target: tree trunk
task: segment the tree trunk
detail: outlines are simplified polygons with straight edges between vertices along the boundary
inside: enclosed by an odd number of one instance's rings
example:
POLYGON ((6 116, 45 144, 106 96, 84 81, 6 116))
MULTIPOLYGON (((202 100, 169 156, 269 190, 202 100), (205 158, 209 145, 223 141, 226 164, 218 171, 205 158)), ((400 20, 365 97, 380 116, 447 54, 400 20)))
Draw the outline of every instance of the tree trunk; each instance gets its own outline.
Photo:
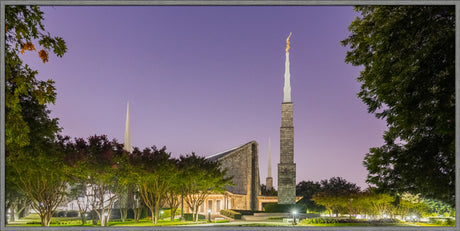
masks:
POLYGON ((155 221, 154 217, 155 211, 154 213, 154 209, 153 206, 150 210, 152 215, 152 221, 155 225, 156 224, 155 221))
POLYGON ((17 216, 15 212, 17 206, 15 205, 17 204, 12 204, 10 207, 10 221, 12 222, 16 221, 16 216, 17 216))
POLYGON ((174 221, 176 210, 177 212, 177 208, 171 208, 171 221, 174 221))
POLYGON ((26 213, 26 209, 28 206, 27 202, 24 200, 25 201, 21 201, 18 205, 18 219, 27 216, 26 213))
POLYGON ((94 208, 91 212, 92 222, 93 225, 97 225, 98 221, 98 215, 95 211, 94 208))
POLYGON ((155 203, 155 208, 154 212, 155 211, 154 218, 155 222, 154 220, 154 224, 157 224, 159 215, 159 209, 160 211, 159 204, 159 200, 156 200, 155 203))
POLYGON ((198 222, 199 218, 198 211, 198 207, 196 203, 195 205, 195 213, 196 219, 195 217, 195 222, 198 222))
POLYGON ((128 208, 120 208, 120 214, 122 222, 126 222, 125 221, 127 217, 127 214, 128 208))
POLYGON ((86 223, 86 213, 82 212, 80 212, 80 216, 82 223, 82 225, 85 225, 86 223))
POLYGON ((134 215, 134 219, 135 223, 138 223, 141 215, 142 213, 142 208, 134 208, 133 211, 134 215))
POLYGON ((50 225, 51 217, 51 213, 49 212, 47 212, 43 214, 40 214, 41 222, 41 226, 43 226, 48 227, 50 225))

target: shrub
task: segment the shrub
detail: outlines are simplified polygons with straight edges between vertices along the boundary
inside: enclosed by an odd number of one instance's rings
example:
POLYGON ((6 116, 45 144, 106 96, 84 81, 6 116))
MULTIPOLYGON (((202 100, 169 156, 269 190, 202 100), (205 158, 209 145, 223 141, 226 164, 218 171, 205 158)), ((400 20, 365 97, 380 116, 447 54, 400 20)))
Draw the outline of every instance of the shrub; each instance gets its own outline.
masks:
POLYGON ((213 222, 215 223, 227 223, 230 221, 227 219, 220 219, 222 220, 217 220, 213 222))
POLYGON ((70 210, 72 211, 67 211, 66 216, 67 217, 78 217, 79 216, 79 212, 74 210, 70 210))
POLYGON ((52 217, 58 217, 58 213, 61 211, 57 210, 53 213, 52 217))
POLYGON ((400 223, 400 221, 396 219, 388 218, 386 219, 380 219, 368 221, 371 223, 374 224, 383 224, 396 223, 400 223))
POLYGON ((242 215, 242 214, 233 210, 221 210, 220 213, 221 215, 229 217, 233 219, 241 219, 242 215))
POLYGON ((277 216, 273 217, 269 217, 268 220, 281 220, 284 218, 282 217, 277 216))
MULTIPOLYGON (((163 218, 170 218, 171 216, 171 209, 167 209, 162 211, 164 212, 163 214, 163 218)), ((180 208, 178 208, 175 213, 175 216, 177 216, 181 214, 180 208)))
MULTIPOLYGON (((193 221, 193 218, 191 213, 185 213, 184 215, 184 219, 187 221, 193 221)), ((198 215, 198 219, 201 220, 205 219, 205 215, 199 214, 198 215)))
POLYGON ((294 210, 295 210, 299 213, 305 213, 306 211, 306 205, 301 203, 293 205, 283 204, 271 203, 270 204, 266 204, 263 208, 264 212, 269 213, 290 213, 294 210))
POLYGON ((324 217, 318 217, 316 218, 308 218, 300 221, 301 224, 334 224, 339 222, 336 219, 324 217))
POLYGON ((368 223, 376 225, 387 224, 391 224, 400 223, 400 221, 396 219, 380 219, 376 220, 358 219, 341 219, 325 217, 319 217, 315 218, 308 218, 301 221, 302 224, 325 224, 346 223, 368 223))
POLYGON ((66 213, 68 212, 65 211, 61 211, 57 212, 57 215, 55 216, 60 217, 66 217, 66 213))
POLYGON ((442 225, 451 226, 455 225, 455 221, 451 218, 429 218, 429 219, 428 223, 438 225, 442 225))
POLYGON ((238 210, 232 209, 232 210, 241 214, 242 215, 254 215, 254 213, 259 213, 264 211, 250 210, 238 210))

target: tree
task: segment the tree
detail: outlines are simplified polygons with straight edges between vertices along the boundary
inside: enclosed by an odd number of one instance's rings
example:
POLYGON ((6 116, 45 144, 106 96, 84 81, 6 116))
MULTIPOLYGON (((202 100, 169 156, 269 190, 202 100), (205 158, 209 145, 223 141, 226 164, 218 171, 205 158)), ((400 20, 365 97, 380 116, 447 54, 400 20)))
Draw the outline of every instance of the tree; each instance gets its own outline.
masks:
POLYGON ((262 184, 260 188, 261 192, 261 195, 268 196, 277 196, 278 194, 278 193, 275 188, 272 187, 271 189, 267 190, 267 188, 265 184, 262 184))
POLYGON ((370 206, 372 213, 372 215, 378 215, 381 217, 385 217, 385 215, 389 214, 392 206, 392 202, 394 202, 394 198, 391 195, 387 194, 377 193, 371 192, 367 195, 369 198, 370 206))
POLYGON ((312 199, 315 203, 323 206, 329 211, 330 215, 335 212, 337 217, 339 212, 349 212, 350 208, 352 209, 352 202, 353 196, 360 192, 360 187, 353 183, 348 182, 344 179, 340 177, 333 177, 328 180, 320 180, 321 188, 320 192, 314 194, 312 199))
POLYGON ((151 212, 153 217, 153 223, 157 224, 160 210, 166 197, 167 193, 171 186, 171 182, 170 181, 176 173, 174 172, 175 168, 175 160, 170 158, 171 154, 166 152, 166 146, 159 150, 154 146, 151 148, 146 148, 141 152, 133 152, 130 160, 134 168, 133 172, 138 180, 137 183, 142 199, 151 212))
POLYGON ((132 152, 128 155, 128 164, 127 166, 129 169, 127 173, 124 178, 125 184, 127 185, 128 195, 128 207, 133 210, 134 220, 138 224, 144 205, 139 189, 139 179, 137 176, 135 163, 133 163, 133 159, 136 155, 140 155, 141 152, 138 147, 134 147, 132 152))
POLYGON ((305 204, 307 208, 307 212, 316 212, 318 213, 324 210, 325 210, 324 206, 319 205, 313 200, 312 199, 314 194, 322 192, 321 185, 319 182, 307 181, 300 181, 296 186, 296 195, 298 196, 302 196, 302 199, 296 203, 301 203, 305 204))
POLYGON ((119 193, 122 175, 126 172, 125 159, 128 155, 123 149, 123 145, 119 144, 116 140, 109 141, 106 135, 99 136, 95 135, 90 137, 86 140, 82 138, 76 138, 74 143, 72 152, 67 157, 67 161, 72 168, 73 174, 80 182, 86 185, 86 190, 87 201, 91 204, 92 212, 93 224, 97 224, 97 221, 93 218, 98 217, 101 222, 101 226, 107 226, 113 206, 119 193))
POLYGON ((42 226, 49 226, 50 220, 56 209, 65 196, 68 179, 68 166, 63 162, 67 151, 67 143, 68 139, 56 135, 58 130, 57 119, 50 119, 49 116, 50 111, 46 109, 46 105, 39 104, 37 100, 31 97, 20 97, 20 103, 22 106, 23 120, 28 124, 30 131, 30 140, 27 145, 8 153, 7 158, 6 165, 9 169, 9 178, 23 194, 31 200, 31 205, 38 213, 41 219, 42 226))
POLYGON ((37 100, 41 104, 50 103, 54 103, 56 95, 53 80, 42 81, 35 79, 37 72, 30 69, 28 65, 24 65, 22 61, 19 57, 19 53, 23 53, 28 50, 36 50, 35 46, 31 41, 36 39, 43 48, 38 52, 44 63, 48 60, 48 54, 51 49, 57 56, 62 57, 66 50, 66 46, 64 40, 60 37, 53 37, 47 32, 46 32, 42 23, 43 15, 38 6, 6 6, 5 9, 5 77, 5 144, 7 148, 6 152, 13 152, 29 143, 30 139, 28 135, 30 131, 29 125, 24 121, 22 112, 23 106, 20 102, 20 98, 31 97, 37 100))
POLYGON ((74 182, 71 182, 70 194, 69 195, 70 199, 75 200, 77 204, 79 213, 82 222, 82 226, 86 224, 87 213, 89 212, 90 208, 89 196, 89 192, 87 189, 86 181, 78 181, 74 182))
POLYGON ((365 66, 357 80, 362 84, 358 96, 368 107, 368 113, 374 113, 377 118, 386 120, 388 128, 383 135, 385 142, 384 146, 371 148, 364 159, 364 164, 369 172, 367 182, 376 186, 382 191, 394 194, 406 192, 419 193, 426 197, 438 199, 453 205, 455 196, 455 82, 455 6, 359 6, 355 8, 362 16, 355 19, 349 27, 351 35, 342 41, 342 45, 349 46, 345 61, 356 66, 365 66))
MULTIPOLYGON (((42 23, 43 15, 38 6, 6 6, 5 8, 5 106, 5 148, 6 160, 5 164, 6 168, 5 184, 6 194, 6 209, 11 209, 11 206, 17 204, 18 200, 27 201, 27 193, 18 192, 24 187, 18 187, 18 176, 14 165, 19 163, 12 160, 12 158, 17 158, 31 148, 30 142, 31 138, 29 134, 32 130, 37 131, 37 128, 32 128, 24 118, 28 109, 26 107, 30 105, 34 106, 37 110, 46 110, 46 107, 38 108, 32 103, 26 104, 25 101, 32 102, 36 101, 42 105, 49 103, 54 103, 56 95, 52 80, 44 81, 37 80, 35 77, 37 72, 24 65, 18 54, 23 53, 28 50, 35 50, 35 45, 30 41, 35 40, 44 48, 39 51, 39 55, 45 63, 48 59, 48 54, 50 50, 61 58, 67 49, 64 40, 59 37, 53 37, 45 31, 44 25, 42 23)), ((49 129, 42 126, 41 128, 49 129)))
POLYGON ((455 209, 451 206, 448 204, 438 200, 430 199, 425 199, 424 202, 426 205, 429 211, 433 216, 437 216, 454 217, 455 209))
POLYGON ((196 156, 194 152, 190 155, 180 156, 179 161, 179 168, 184 170, 182 176, 184 180, 183 182, 184 196, 185 201, 192 210, 192 215, 197 222, 198 220, 198 216, 197 214, 199 206, 203 204, 206 197, 211 193, 223 193, 225 190, 224 185, 232 185, 232 178, 225 177, 227 171, 220 168, 221 164, 216 161, 210 161, 203 157, 196 156))
POLYGON ((171 210, 171 221, 174 221, 175 215, 181 201, 182 187, 184 179, 182 177, 182 170, 180 169, 179 168, 177 159, 174 159, 174 167, 173 165, 174 170, 170 172, 170 185, 169 189, 166 194, 166 202, 171 210))

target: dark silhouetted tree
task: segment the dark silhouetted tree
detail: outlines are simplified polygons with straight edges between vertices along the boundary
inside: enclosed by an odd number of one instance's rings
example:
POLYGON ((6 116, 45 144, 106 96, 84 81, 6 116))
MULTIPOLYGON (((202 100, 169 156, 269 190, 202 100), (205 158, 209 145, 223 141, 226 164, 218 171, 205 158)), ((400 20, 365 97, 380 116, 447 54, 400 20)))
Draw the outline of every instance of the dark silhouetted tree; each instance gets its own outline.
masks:
POLYGON ((394 195, 402 192, 420 193, 425 197, 438 199, 453 205, 455 200, 455 86, 455 6, 431 6, 359 6, 354 9, 362 15, 354 20, 349 27, 351 34, 341 44, 350 48, 345 61, 354 65, 364 67, 357 80, 361 83, 361 90, 357 95, 368 107, 368 112, 375 114, 377 118, 386 120, 388 127, 383 136, 385 142, 384 146, 371 148, 363 163, 369 172, 367 181, 383 191, 394 195))

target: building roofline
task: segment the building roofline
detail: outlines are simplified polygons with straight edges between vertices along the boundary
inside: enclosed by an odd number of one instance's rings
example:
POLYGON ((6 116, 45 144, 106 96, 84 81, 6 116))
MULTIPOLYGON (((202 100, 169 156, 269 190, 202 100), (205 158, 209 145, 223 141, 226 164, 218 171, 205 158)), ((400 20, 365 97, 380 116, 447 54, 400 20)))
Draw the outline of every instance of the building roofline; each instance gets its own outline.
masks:
POLYGON ((258 142, 254 141, 255 140, 251 141, 242 145, 237 146, 226 150, 222 152, 217 153, 206 157, 205 158, 209 160, 216 160, 222 158, 226 156, 232 152, 249 144, 253 143, 257 143, 258 142))

